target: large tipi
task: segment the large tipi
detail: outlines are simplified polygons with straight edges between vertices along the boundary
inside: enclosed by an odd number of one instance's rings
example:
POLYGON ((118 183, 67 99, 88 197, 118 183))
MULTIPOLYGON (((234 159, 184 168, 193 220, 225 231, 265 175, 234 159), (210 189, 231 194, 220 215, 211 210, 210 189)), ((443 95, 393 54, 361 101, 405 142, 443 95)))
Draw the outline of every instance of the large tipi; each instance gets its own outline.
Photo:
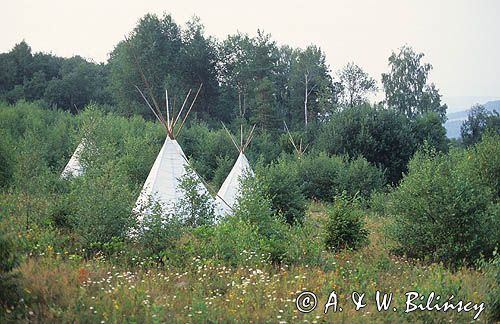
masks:
MULTIPOLYGON (((175 212, 178 205, 182 198, 183 193, 179 186, 181 180, 189 171, 189 163, 182 149, 176 139, 199 94, 201 85, 188 110, 182 120, 180 126, 176 129, 177 122, 178 122, 191 93, 191 90, 187 95, 181 108, 176 116, 170 114, 168 103, 168 93, 166 93, 167 99, 167 115, 165 120, 158 108, 154 109, 149 103, 142 92, 137 88, 143 97, 149 107, 166 130, 167 135, 164 143, 151 169, 133 210, 138 216, 140 222, 144 215, 150 215, 154 206, 152 205, 157 203, 161 206, 162 212, 168 213, 175 212)), ((200 194, 208 194, 208 191, 197 174, 193 172, 194 177, 197 178, 199 184, 197 189, 200 194)))
POLYGON ((241 192, 241 179, 247 176, 253 176, 253 171, 244 153, 245 150, 252 138, 255 125, 251 130, 245 142, 243 140, 243 132, 241 127, 240 138, 240 145, 237 145, 234 138, 224 125, 224 128, 227 132, 239 153, 239 155, 232 169, 220 188, 216 197, 217 205, 222 215, 226 215, 230 213, 234 206, 241 192))
POLYGON ((77 177, 83 175, 84 171, 84 169, 81 163, 80 162, 80 157, 83 150, 85 146, 85 140, 82 140, 77 147, 61 174, 61 179, 67 179, 73 177, 77 177))

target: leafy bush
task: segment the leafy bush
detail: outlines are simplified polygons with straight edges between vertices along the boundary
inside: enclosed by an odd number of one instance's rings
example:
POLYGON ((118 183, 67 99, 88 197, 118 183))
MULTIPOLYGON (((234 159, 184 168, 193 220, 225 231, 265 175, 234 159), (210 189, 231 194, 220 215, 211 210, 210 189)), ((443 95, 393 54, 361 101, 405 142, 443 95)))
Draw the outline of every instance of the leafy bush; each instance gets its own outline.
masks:
POLYGON ((327 218, 325 244, 327 249, 336 251, 344 249, 357 249, 367 244, 368 242, 368 231, 364 228, 363 213, 359 208, 358 201, 355 199, 348 199, 344 194, 340 196, 336 196, 332 205, 327 212, 328 220, 327 218))
POLYGON ((209 225, 215 223, 215 207, 213 198, 207 192, 202 192, 203 185, 198 178, 193 170, 188 166, 188 172, 180 179, 179 188, 183 194, 176 208, 177 216, 181 219, 183 224, 190 227, 195 227, 203 225, 209 225))
POLYGON ((134 221, 131 211, 135 197, 134 193, 129 189, 127 178, 117 169, 114 163, 108 162, 99 169, 94 169, 88 170, 84 176, 72 180, 72 189, 69 195, 71 203, 71 211, 68 217, 70 223, 75 231, 79 236, 84 246, 88 248, 92 245, 110 242, 114 237, 119 238, 125 238, 134 221))
POLYGON ((344 161, 342 158, 334 156, 330 157, 325 154, 316 155, 309 155, 302 157, 299 163, 299 176, 302 182, 302 189, 304 194, 309 198, 327 201, 331 200, 331 199, 339 188, 340 175, 344 167, 344 161))
POLYGON ((372 192, 379 190, 384 187, 385 181, 384 173, 378 168, 370 163, 363 157, 358 157, 347 164, 340 176, 339 185, 339 191, 346 191, 349 197, 353 197, 357 195, 365 199, 369 198, 372 192))
POLYGON ((256 226, 258 234, 262 237, 260 244, 261 250, 264 254, 269 254, 272 262, 280 263, 285 256, 289 238, 288 226, 284 221, 281 215, 275 215, 272 211, 272 205, 271 200, 267 193, 268 189, 266 187, 265 182, 256 177, 245 177, 241 183, 241 193, 236 203, 234 210, 234 215, 242 220, 247 221, 256 226))
POLYGON ((412 131, 410 122, 404 115, 392 110, 387 110, 380 107, 372 107, 368 105, 362 105, 333 114, 329 121, 322 126, 316 144, 316 148, 329 154, 346 154, 352 158, 359 156, 365 157, 369 162, 382 167, 386 172, 387 179, 391 182, 395 183, 399 181, 406 170, 407 163, 415 151, 416 147, 416 141, 412 131))
MULTIPOLYGON (((500 217, 498 215, 498 208, 494 208, 495 197, 493 188, 488 186, 490 179, 477 176, 482 173, 474 170, 478 164, 478 157, 471 151, 452 149, 448 155, 440 154, 426 150, 417 153, 409 164, 409 172, 400 185, 391 195, 391 212, 394 216, 394 221, 389 228, 389 232, 398 244, 397 251, 410 257, 445 263, 450 266, 471 265, 482 255, 490 255, 498 241, 500 217)), ((480 143, 477 150, 483 150, 480 143)))
MULTIPOLYGON (((20 257, 10 231, 6 231, 3 223, 0 223, 0 306, 8 307, 16 304, 21 294, 19 286, 19 274, 13 271, 15 267, 19 264, 20 257)), ((2 318, 0 314, 0 319, 2 318)), ((0 221, 2 221, 1 217, 0 221)))
POLYGON ((498 250, 494 251, 492 260, 489 262, 483 262, 483 266, 487 276, 488 275, 493 276, 492 286, 488 287, 489 289, 487 304, 489 305, 490 311, 489 317, 491 321, 495 322, 500 320, 500 255, 498 254, 498 250))
POLYGON ((306 205, 306 201, 301 189, 301 182, 298 173, 298 167, 296 162, 282 158, 275 163, 271 163, 269 166, 257 171, 262 174, 262 178, 266 185, 271 200, 273 212, 283 215, 288 224, 292 225, 303 220, 305 215, 306 205))
POLYGON ((194 229, 192 234, 199 240, 195 257, 200 257, 206 259, 219 260, 233 266, 251 264, 267 258, 267 255, 262 255, 261 244, 257 226, 252 224, 247 220, 232 216, 228 216, 215 226, 205 226, 194 229))
POLYGON ((141 221, 137 223, 134 229, 134 237, 136 238, 141 250, 141 255, 156 257, 166 257, 168 260, 168 254, 165 253, 166 250, 172 250, 175 246, 175 242, 182 236, 185 231, 180 219, 175 215, 164 215, 157 204, 156 208, 152 206, 149 210, 153 213, 143 215, 141 221))

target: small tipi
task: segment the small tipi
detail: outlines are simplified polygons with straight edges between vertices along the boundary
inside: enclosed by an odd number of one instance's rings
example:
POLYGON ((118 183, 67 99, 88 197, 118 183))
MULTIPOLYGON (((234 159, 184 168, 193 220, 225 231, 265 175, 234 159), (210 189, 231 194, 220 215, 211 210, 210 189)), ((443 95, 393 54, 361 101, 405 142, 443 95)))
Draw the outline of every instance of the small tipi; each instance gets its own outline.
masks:
POLYGON ((289 137, 289 139, 296 153, 298 159, 302 159, 301 158, 307 149, 308 145, 307 144, 304 148, 303 146, 302 139, 301 137, 299 144, 298 142, 298 146, 295 142, 287 126, 286 122, 284 122, 284 125, 286 130, 289 137))
POLYGON ((253 171, 244 153, 252 138, 255 127, 254 125, 245 142, 243 142, 243 132, 241 127, 240 138, 240 145, 237 145, 234 138, 224 125, 224 128, 227 132, 236 148, 239 152, 239 155, 232 169, 220 188, 216 197, 217 205, 222 215, 230 213, 235 204, 235 203, 241 192, 241 179, 247 176, 253 176, 253 171))
POLYGON ((82 140, 79 144, 68 162, 65 167, 60 177, 62 179, 67 179, 73 177, 77 177, 83 175, 84 171, 84 169, 80 162, 80 157, 83 150, 85 146, 85 140, 82 140))

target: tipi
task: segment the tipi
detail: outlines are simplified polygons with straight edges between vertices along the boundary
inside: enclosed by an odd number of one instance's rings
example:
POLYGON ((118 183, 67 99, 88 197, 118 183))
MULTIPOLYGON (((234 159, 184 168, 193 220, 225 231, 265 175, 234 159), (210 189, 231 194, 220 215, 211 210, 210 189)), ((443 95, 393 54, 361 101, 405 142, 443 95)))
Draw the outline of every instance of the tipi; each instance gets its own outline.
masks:
POLYGON ((304 148, 303 146, 302 139, 301 137, 299 144, 297 145, 294 140, 287 126, 286 122, 284 122, 284 125, 286 130, 289 137, 289 139, 294 148, 295 151, 298 159, 302 159, 301 158, 307 149, 308 145, 307 144, 304 148))
POLYGON ((61 174, 61 179, 68 179, 68 178, 81 176, 84 172, 84 169, 80 162, 80 156, 85 146, 85 139, 80 142, 63 171, 61 174))
MULTIPOLYGON (((157 106, 156 111, 149 103, 142 92, 137 88, 149 107, 166 130, 167 136, 163 145, 154 163, 146 180, 133 210, 138 216, 140 222, 144 215, 150 215, 152 211, 151 203, 159 203, 163 212, 175 212, 178 204, 182 198, 183 192, 179 189, 180 179, 186 175, 189 171, 188 169, 189 163, 182 149, 176 139, 199 94, 201 85, 175 134, 175 127, 182 113, 191 93, 190 89, 177 116, 170 116, 170 110, 168 104, 168 93, 166 93, 167 111, 166 120, 162 115, 157 106)), ((194 173, 199 184, 196 190, 201 194, 208 194, 208 190, 203 184, 199 176, 194 173)))
POLYGON ((243 142, 243 130, 241 126, 240 135, 240 145, 237 145, 234 138, 224 125, 224 128, 227 132, 236 148, 239 152, 239 155, 232 169, 220 188, 216 197, 217 205, 220 210, 219 212, 223 215, 230 213, 237 199, 240 194, 241 186, 240 182, 243 177, 249 176, 253 176, 253 171, 244 153, 245 149, 249 144, 253 136, 254 125, 245 142, 243 142))

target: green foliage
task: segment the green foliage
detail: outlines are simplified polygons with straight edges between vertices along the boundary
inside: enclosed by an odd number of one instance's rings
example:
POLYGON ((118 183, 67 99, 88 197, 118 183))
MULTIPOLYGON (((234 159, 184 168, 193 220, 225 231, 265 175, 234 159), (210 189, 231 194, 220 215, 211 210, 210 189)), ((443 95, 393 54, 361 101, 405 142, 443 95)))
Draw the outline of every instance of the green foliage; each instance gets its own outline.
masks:
POLYGON ((262 241, 259 235, 257 226, 246 220, 233 216, 229 216, 219 222, 216 226, 210 227, 206 226, 195 229, 193 233, 199 241, 197 247, 194 257, 198 257, 215 260, 219 260, 227 264, 234 266, 248 264, 252 264, 260 259, 265 261, 268 257, 266 254, 262 255, 261 244, 262 241))
POLYGON ((441 121, 445 121, 447 106, 441 104, 441 96, 433 83, 427 85, 428 75, 432 69, 432 65, 428 63, 420 63, 424 53, 416 53, 410 46, 402 46, 397 54, 394 51, 389 58, 390 73, 382 73, 382 81, 386 98, 386 104, 409 117, 414 118, 419 115, 429 112, 437 113, 441 121))
POLYGON ((395 184, 406 170, 406 166, 416 147, 410 121, 403 115, 397 112, 367 105, 363 105, 341 111, 332 115, 329 121, 322 126, 316 144, 316 149, 331 154, 347 155, 352 158, 362 156, 369 162, 379 166, 385 170, 386 177, 391 182, 395 184))
POLYGON ((260 242, 261 250, 265 254, 269 254, 271 261, 278 263, 284 260, 289 239, 288 226, 279 214, 275 215, 272 211, 272 205, 265 182, 255 177, 247 177, 241 181, 241 193, 234 208, 234 216, 256 226, 258 234, 262 237, 260 242))
POLYGON ((382 189, 385 183, 384 173, 378 168, 370 163, 363 157, 359 157, 346 163, 343 171, 340 176, 339 187, 340 191, 346 191, 349 197, 359 196, 364 199, 368 199, 370 197, 371 193, 382 189))
POLYGON ((303 193, 306 197, 325 201, 329 201, 334 195, 339 187, 340 175, 344 166, 345 161, 343 158, 335 156, 331 157, 322 153, 317 156, 311 155, 307 155, 300 159, 298 170, 299 176, 301 180, 303 193))
POLYGON ((500 135, 500 117, 499 113, 495 111, 491 112, 487 110, 484 106, 480 105, 476 105, 471 107, 467 120, 462 124, 461 129, 461 134, 462 140, 464 145, 468 146, 472 145, 476 143, 481 139, 483 134, 487 132, 495 133, 500 135))
POLYGON ((176 215, 163 213, 160 208, 151 206, 152 213, 142 215, 140 220, 136 225, 134 229, 133 236, 137 241, 141 250, 141 255, 148 256, 168 258, 168 254, 165 253, 176 246, 176 242, 182 235, 186 231, 180 219, 176 215))
POLYGON ((188 172, 180 179, 179 188, 183 194, 176 208, 176 212, 178 216, 186 226, 192 227, 196 227, 204 225, 212 225, 215 221, 215 210, 214 199, 204 189, 203 185, 192 168, 188 168, 188 172))
POLYGON ((68 216, 69 222, 79 237, 83 245, 88 248, 96 244, 103 244, 109 242, 114 238, 124 239, 134 223, 134 219, 131 213, 135 196, 133 192, 131 191, 126 177, 117 169, 115 164, 110 161, 104 165, 99 170, 95 169, 89 169, 84 176, 74 179, 73 178, 72 189, 69 196, 71 203, 71 209, 68 216))
POLYGON ((496 192, 496 197, 500 197, 500 134, 490 134, 486 133, 483 137, 480 144, 469 148, 472 160, 469 170, 475 176, 479 178, 492 189, 495 194, 496 192))
POLYGON ((48 105, 71 111, 75 111, 75 106, 81 109, 91 101, 103 104, 112 102, 107 87, 108 79, 107 70, 104 64, 96 64, 77 56, 70 58, 60 58, 49 54, 37 53, 32 54, 31 49, 26 42, 22 41, 14 46, 10 52, 1 54, 0 65, 6 68, 7 74, 0 74, 0 98, 7 100, 11 104, 23 99, 32 101, 42 100, 48 105))
MULTIPOLYGON (((19 285, 19 275, 13 269, 18 266, 20 259, 20 255, 11 230, 6 229, 4 215, 1 215, 0 222, 0 307, 9 307, 16 304, 19 300, 20 294, 21 296, 19 285)), ((2 319, 1 314, 0 319, 2 319)))
MULTIPOLYGON (((404 178, 401 184, 391 195, 391 212, 394 216, 394 221, 389 228, 389 232, 398 244, 397 251, 408 256, 443 263, 452 266, 472 264, 482 255, 489 256, 498 243, 499 223, 497 197, 487 178, 478 177, 477 166, 478 157, 474 155, 472 150, 464 151, 452 149, 448 155, 439 154, 432 151, 419 151, 410 162, 408 175, 404 178)), ((482 143, 476 148, 481 150, 482 143)), ((498 141, 494 144, 498 147, 498 141)))
POLYGON ((0 188, 6 187, 9 183, 12 177, 12 172, 13 164, 11 155, 12 153, 8 150, 7 145, 5 142, 6 135, 0 135, 0 188))
POLYGON ((448 149, 448 142, 446 136, 446 130, 442 124, 442 120, 440 119, 439 115, 433 112, 428 112, 416 117, 412 124, 412 131, 415 137, 416 142, 418 145, 422 145, 425 143, 429 146, 434 148, 439 151, 446 152, 448 149))
POLYGON ((332 205, 327 212, 328 217, 326 227, 325 245, 328 250, 338 251, 344 249, 357 249, 367 244, 368 244, 368 232, 364 226, 363 213, 359 207, 358 202, 355 198, 351 199, 347 198, 343 193, 343 195, 335 197, 332 205))
POLYGON ((267 167, 256 171, 262 175, 262 179, 265 183, 270 197, 274 213, 283 215, 289 225, 291 225, 302 222, 305 216, 306 205, 306 201, 301 189, 301 182, 299 176, 297 163, 281 157, 276 163, 273 163, 267 167))
POLYGON ((351 108, 367 102, 367 94, 377 91, 376 81, 372 78, 360 67, 354 63, 350 62, 338 72, 341 90, 341 104, 345 107, 349 107, 351 108))
POLYGON ((373 191, 381 189, 385 183, 384 174, 380 169, 369 163, 364 158, 359 157, 350 161, 343 157, 335 156, 330 157, 322 153, 317 155, 310 154, 302 157, 298 162, 298 173, 302 187, 303 192, 306 197, 326 201, 331 201, 332 197, 345 191, 351 197, 358 195, 363 199, 367 199, 373 191))
POLYGON ((492 284, 488 288, 488 300, 486 301, 490 308, 489 319, 494 322, 500 320, 500 256, 497 249, 493 253, 493 258, 488 262, 483 262, 483 267, 486 274, 492 277, 492 284))

